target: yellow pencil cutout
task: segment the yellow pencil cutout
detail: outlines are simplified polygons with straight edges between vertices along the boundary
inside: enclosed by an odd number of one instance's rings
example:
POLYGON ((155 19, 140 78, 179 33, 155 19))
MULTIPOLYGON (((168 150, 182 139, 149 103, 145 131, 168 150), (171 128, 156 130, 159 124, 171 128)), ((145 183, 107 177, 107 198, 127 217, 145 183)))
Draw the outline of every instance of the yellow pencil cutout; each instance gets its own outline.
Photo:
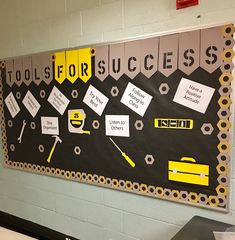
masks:
POLYGON ((133 167, 135 167, 135 164, 129 156, 121 150, 113 140, 113 139, 109 137, 110 140, 119 151, 127 162, 133 167))

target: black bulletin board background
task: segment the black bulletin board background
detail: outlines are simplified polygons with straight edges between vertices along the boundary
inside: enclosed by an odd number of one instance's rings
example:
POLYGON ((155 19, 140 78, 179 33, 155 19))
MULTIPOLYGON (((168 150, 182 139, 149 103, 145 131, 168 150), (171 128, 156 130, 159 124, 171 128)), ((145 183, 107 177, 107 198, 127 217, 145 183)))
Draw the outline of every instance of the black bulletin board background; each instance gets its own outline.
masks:
MULTIPOLYGON (((21 109, 14 123, 14 128, 7 128, 7 138, 9 143, 14 143, 17 149, 13 152, 9 151, 9 159, 72 171, 79 171, 119 179, 176 189, 182 189, 182 183, 178 184, 172 183, 167 180, 167 172, 168 160, 177 160, 184 156, 194 157, 199 163, 210 164, 212 172, 218 163, 214 160, 218 154, 217 146, 219 142, 217 138, 218 130, 213 131, 212 135, 204 136, 200 130, 203 123, 208 122, 215 126, 218 121, 217 112, 219 108, 217 102, 219 98, 218 90, 213 96, 206 114, 202 114, 173 102, 173 98, 182 76, 217 89, 220 87, 217 80, 222 73, 218 68, 213 74, 209 74, 204 70, 199 68, 189 76, 178 70, 167 78, 158 71, 149 79, 140 73, 133 81, 124 75, 118 82, 109 76, 103 83, 93 76, 87 83, 78 80, 72 85, 67 80, 61 85, 54 80, 47 86, 43 81, 38 87, 33 83, 28 87, 23 84, 19 88, 15 85, 11 88, 4 83, 4 99, 12 91, 14 96, 18 90, 24 97, 29 89, 42 106, 34 120, 22 103, 18 103, 21 109), (83 108, 87 115, 84 129, 91 129, 91 135, 82 135, 68 132, 68 120, 67 110, 62 117, 47 100, 54 85, 71 101, 67 109, 83 108), (113 137, 116 143, 131 156, 136 164, 134 169, 124 160, 105 134, 105 115, 117 115, 130 115, 130 138, 113 137), (143 118, 122 104, 120 100, 129 81, 154 97, 143 118), (48 135, 41 135, 41 116, 59 117, 60 137, 63 142, 57 146, 50 164, 46 161, 55 139, 48 135), (82 101, 90 84, 99 89, 110 99, 101 117, 92 110, 82 101), (196 126, 191 130, 154 129, 154 118, 183 118, 194 119, 196 126), (36 130, 32 130, 28 125, 25 129, 21 145, 17 141, 24 118, 28 124, 32 121, 36 123, 36 130), (167 95, 161 95, 159 90, 160 83, 168 82, 170 89, 167 95), (145 160, 146 153, 154 156, 155 160, 154 164, 150 166, 146 165, 145 160), (134 126, 136 120, 143 120, 144 126, 142 131, 136 130, 134 126), (117 86, 119 90, 119 95, 113 98, 110 92, 113 86, 117 86), (93 129, 92 120, 99 120, 101 129, 93 129), (74 146, 81 146, 81 156, 74 155, 74 146), (46 147, 45 152, 41 154, 36 154, 41 143, 46 147), (79 94, 77 99, 72 98, 71 93, 72 89, 77 89, 79 94), (46 90, 46 97, 41 99, 39 90, 46 90)), ((210 172, 210 186, 197 189, 194 186, 190 188, 187 183, 187 189, 208 194, 215 189, 217 174, 210 172)), ((6 119, 12 119, 6 106, 4 110, 6 119)))
MULTIPOLYGON (((218 184, 217 179, 219 175, 216 169, 218 164, 217 157, 219 153, 217 146, 220 142, 217 136, 219 131, 216 126, 219 120, 217 113, 220 108, 218 102, 220 95, 218 91, 221 86, 219 80, 222 73, 220 67, 210 74, 199 66, 192 74, 188 75, 178 69, 168 77, 157 71, 150 79, 140 73, 132 80, 124 74, 118 81, 109 76, 102 82, 95 77, 94 70, 95 57, 92 57, 92 63, 93 75, 87 83, 78 80, 73 84, 66 80, 61 84, 54 80, 48 85, 42 81, 39 86, 32 82, 28 87, 24 83, 19 87, 14 84, 11 88, 6 83, 6 76, 5 69, 2 69, 3 99, 7 97, 11 91, 15 97, 17 92, 21 92, 21 99, 17 101, 21 110, 13 120, 7 108, 4 104, 4 112, 5 116, 8 154, 10 161, 47 167, 72 172, 77 172, 101 176, 106 178, 128 181, 136 183, 149 185, 166 189, 191 192, 208 196, 217 195, 216 188, 218 184), (209 179, 209 186, 172 182, 168 180, 168 160, 179 160, 185 156, 195 158, 198 164, 205 164, 210 166, 209 179), (172 101, 182 77, 216 89, 205 114, 200 113, 172 101), (131 157, 136 165, 133 169, 121 155, 105 134, 105 115, 130 115, 130 137, 112 137, 119 147, 131 157), (120 101, 129 81, 153 97, 144 117, 140 116, 120 102, 120 101), (46 162, 54 141, 51 135, 41 135, 41 116, 59 117, 59 135, 63 142, 57 144, 51 163, 46 162), (101 117, 82 101, 90 84, 110 99, 101 117), (91 131, 90 135, 70 133, 68 129, 68 113, 69 109, 84 109, 86 116, 84 129, 91 131), (158 129, 154 127, 154 118, 194 119, 194 126, 192 130, 170 129, 158 129), (62 117, 47 100, 54 85, 71 101, 62 117), (21 102, 29 89, 42 107, 34 119, 21 102), (214 129, 211 135, 202 135, 201 126, 205 123, 211 123, 214 129), (170 89, 167 95, 162 95, 159 91, 160 83, 167 83, 170 89), (24 119, 27 123, 21 145, 17 141, 24 119), (144 124, 143 130, 139 131, 134 127, 136 120, 142 120, 144 124), (151 154, 155 160, 152 165, 146 164, 145 159, 146 154, 151 154), (111 94, 112 86, 118 86, 119 94, 115 98, 111 94), (100 123, 100 129, 94 129, 92 124, 95 119, 100 123), (79 146, 81 150, 80 156, 74 153, 75 146, 79 146), (75 88, 78 92, 78 98, 73 98, 71 94, 75 88), (36 130, 31 129, 30 124, 33 120, 36 124, 36 130), (38 145, 43 145, 45 150, 42 154, 38 149, 38 145), (41 98, 40 90, 45 90, 46 94, 45 98, 41 98), (6 124, 10 118, 13 122, 13 128, 6 124), (15 151, 11 151, 10 145, 15 144, 15 151)), ((66 173, 58 174, 44 170, 37 171, 45 174, 66 177, 66 173)), ((70 179, 91 183, 88 178, 84 179, 68 176, 70 179)), ((153 195, 145 192, 130 190, 137 193, 148 195, 153 195)), ((111 183, 99 185, 116 188, 111 183)), ((171 199, 178 201, 193 203, 189 200, 171 199)), ((196 205, 204 206, 197 201, 196 205)), ((221 206, 222 210, 227 206, 221 206)), ((206 208, 210 206, 205 204, 206 208)), ((171 198, 166 196, 164 198, 171 198)))

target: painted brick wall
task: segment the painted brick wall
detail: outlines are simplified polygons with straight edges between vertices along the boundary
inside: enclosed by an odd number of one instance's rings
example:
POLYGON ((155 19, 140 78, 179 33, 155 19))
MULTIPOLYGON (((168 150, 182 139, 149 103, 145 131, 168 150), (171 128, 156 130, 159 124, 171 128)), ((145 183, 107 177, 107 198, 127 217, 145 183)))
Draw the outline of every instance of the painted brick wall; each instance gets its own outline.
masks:
MULTIPOLYGON (((235 167, 233 167, 232 192, 232 199, 231 210, 229 214, 225 214, 169 202, 101 188, 23 172, 4 169, 1 163, 0 168, 0 210, 10 213, 84 240, 169 240, 194 214, 231 223, 235 223, 235 167)), ((201 5, 179 11, 175 11, 175 0, 38 0, 0 0, 0 20, 1 24, 0 45, 0 58, 10 57, 35 53, 37 52, 117 40, 155 33, 205 25, 235 21, 235 0, 201 0, 201 5)), ((0 150, 0 160, 2 163, 2 149, 0 150)))

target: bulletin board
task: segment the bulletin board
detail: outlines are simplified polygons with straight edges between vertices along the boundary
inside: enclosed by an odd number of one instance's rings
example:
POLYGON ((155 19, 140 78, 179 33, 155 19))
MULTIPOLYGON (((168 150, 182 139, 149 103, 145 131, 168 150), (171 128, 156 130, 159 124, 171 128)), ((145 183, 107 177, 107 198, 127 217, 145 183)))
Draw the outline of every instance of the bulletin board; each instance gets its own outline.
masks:
POLYGON ((224 211, 228 211, 229 207, 230 167, 232 143, 231 119, 233 66, 234 24, 210 28, 136 40, 84 48, 43 53, 9 59, 2 59, 1 64, 0 99, 1 127, 4 155, 4 166, 96 185, 158 198, 224 211))

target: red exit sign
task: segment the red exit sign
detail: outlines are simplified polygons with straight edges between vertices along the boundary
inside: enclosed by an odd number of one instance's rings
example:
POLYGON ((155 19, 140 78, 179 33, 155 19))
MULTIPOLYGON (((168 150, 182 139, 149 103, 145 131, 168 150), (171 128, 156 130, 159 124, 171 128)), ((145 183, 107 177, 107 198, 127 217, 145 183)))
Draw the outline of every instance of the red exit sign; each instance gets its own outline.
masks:
POLYGON ((189 7, 194 6, 199 4, 199 0, 176 0, 176 9, 178 10, 180 9, 189 7))

